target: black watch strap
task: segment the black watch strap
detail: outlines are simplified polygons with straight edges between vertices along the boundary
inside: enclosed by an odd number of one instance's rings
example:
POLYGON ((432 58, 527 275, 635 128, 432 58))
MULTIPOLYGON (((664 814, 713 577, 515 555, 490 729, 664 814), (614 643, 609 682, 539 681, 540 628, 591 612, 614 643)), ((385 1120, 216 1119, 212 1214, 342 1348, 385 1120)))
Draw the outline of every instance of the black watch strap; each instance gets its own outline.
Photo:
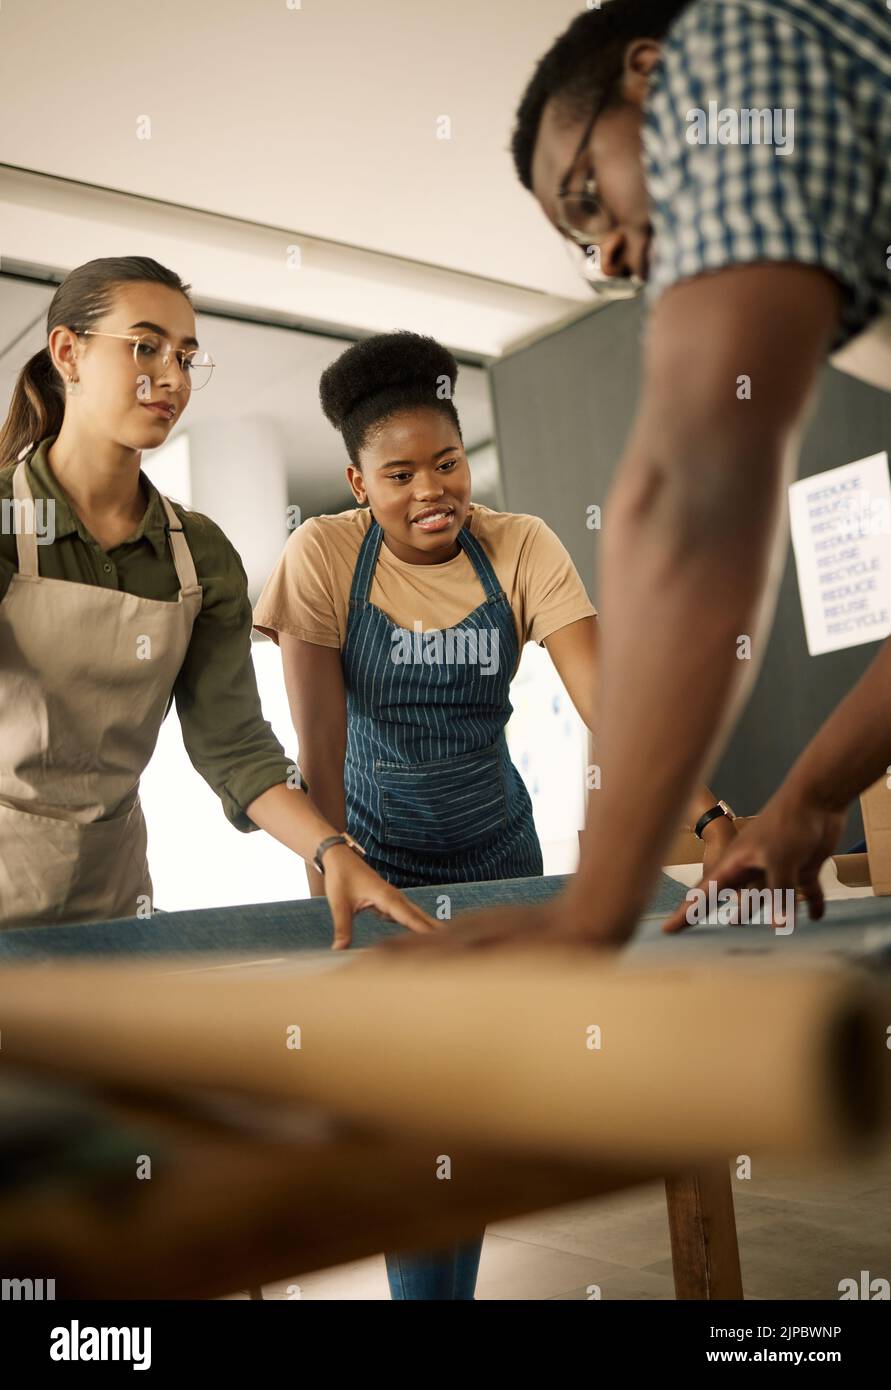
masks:
POLYGON ((694 832, 698 838, 702 839, 702 832, 707 825, 716 818, 723 816, 727 814, 723 806, 716 804, 701 815, 694 828, 694 832))
POLYGON ((319 873, 324 875, 323 856, 332 847, 339 844, 345 845, 361 856, 365 857, 365 851, 349 836, 345 834, 337 834, 326 838, 320 843, 315 852, 312 863, 319 873))

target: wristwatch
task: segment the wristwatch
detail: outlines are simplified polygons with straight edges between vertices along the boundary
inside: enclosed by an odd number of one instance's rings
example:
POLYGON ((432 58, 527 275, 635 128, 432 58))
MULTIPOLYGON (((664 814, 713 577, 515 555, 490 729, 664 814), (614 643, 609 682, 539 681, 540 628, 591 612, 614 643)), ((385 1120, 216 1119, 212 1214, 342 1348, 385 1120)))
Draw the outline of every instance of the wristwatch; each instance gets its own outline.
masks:
POLYGON ((731 821, 735 819, 735 814, 727 802, 720 799, 717 804, 703 813, 697 821, 693 831, 698 838, 702 839, 702 831, 711 821, 722 816, 727 816, 731 821))
POLYGON ((349 835, 344 833, 327 837, 318 846, 312 860, 313 865, 323 876, 325 871, 322 861, 324 854, 332 847, 339 844, 345 845, 362 857, 366 857, 366 851, 349 835))

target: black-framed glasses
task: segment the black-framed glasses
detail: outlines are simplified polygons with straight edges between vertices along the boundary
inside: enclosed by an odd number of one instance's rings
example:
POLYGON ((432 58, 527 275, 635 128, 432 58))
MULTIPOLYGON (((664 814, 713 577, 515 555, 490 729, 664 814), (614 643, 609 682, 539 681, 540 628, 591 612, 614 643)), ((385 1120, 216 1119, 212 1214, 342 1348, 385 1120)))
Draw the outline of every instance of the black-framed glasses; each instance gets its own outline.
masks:
POLYGON ((559 186, 557 194, 558 215, 557 220, 561 230, 577 244, 584 248, 597 245, 610 230, 609 221, 599 200, 596 180, 591 173, 585 179, 581 190, 571 190, 569 186, 572 182, 581 159, 586 153, 595 125, 606 105, 606 97, 602 96, 595 105, 579 142, 568 170, 559 186))
POLYGON ((189 390, 200 390, 210 380, 215 364, 209 353, 200 348, 184 349, 175 349, 169 341, 154 333, 132 334, 118 334, 95 330, 78 331, 78 336, 104 336, 130 342, 133 346, 133 355, 138 371, 154 379, 168 369, 171 359, 175 356, 189 390))
POLYGON ((596 179, 592 173, 587 174, 580 189, 569 189, 580 163, 587 152, 595 124, 606 108, 610 97, 608 88, 596 102, 567 172, 561 181, 556 195, 557 211, 556 220, 574 267, 594 292, 609 297, 622 298, 636 295, 644 283, 635 276, 622 277, 606 276, 602 269, 600 250, 603 241, 613 228, 614 223, 600 201, 596 179))

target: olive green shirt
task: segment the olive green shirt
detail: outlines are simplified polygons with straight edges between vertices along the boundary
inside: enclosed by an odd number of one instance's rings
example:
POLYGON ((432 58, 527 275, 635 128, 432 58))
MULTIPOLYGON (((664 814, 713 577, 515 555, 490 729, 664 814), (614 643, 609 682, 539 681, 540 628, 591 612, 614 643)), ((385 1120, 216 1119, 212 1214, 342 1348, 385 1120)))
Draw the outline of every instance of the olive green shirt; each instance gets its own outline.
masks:
MULTIPOLYGON (((229 821, 243 832, 257 829, 243 809, 270 787, 288 780, 297 765, 287 757, 262 713, 251 654, 252 609, 248 597, 246 575, 237 551, 217 525, 207 517, 172 503, 181 521, 203 593, 202 603, 173 691, 185 745, 193 765, 220 798, 229 821)), ((142 520, 132 536, 106 553, 83 526, 54 475, 47 456, 55 435, 43 440, 25 465, 34 500, 54 501, 54 542, 37 546, 40 576, 114 589, 148 599, 176 602, 180 586, 167 537, 167 519, 160 494, 143 472, 139 478, 148 503, 142 520)), ((16 537, 11 526, 0 526, 0 603, 18 566, 16 537)), ((15 463, 0 468, 0 502, 11 497, 15 463)))

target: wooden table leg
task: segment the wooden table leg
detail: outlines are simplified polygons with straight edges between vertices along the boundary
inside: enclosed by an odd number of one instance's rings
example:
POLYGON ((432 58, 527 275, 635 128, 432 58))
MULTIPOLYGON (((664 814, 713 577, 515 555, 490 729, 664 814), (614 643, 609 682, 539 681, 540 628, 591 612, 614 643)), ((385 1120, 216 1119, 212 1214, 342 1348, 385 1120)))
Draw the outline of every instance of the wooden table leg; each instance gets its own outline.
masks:
POLYGON ((665 1180, 676 1299, 701 1299, 734 1300, 743 1298, 743 1293, 729 1167, 719 1163, 684 1177, 672 1177, 665 1180))

